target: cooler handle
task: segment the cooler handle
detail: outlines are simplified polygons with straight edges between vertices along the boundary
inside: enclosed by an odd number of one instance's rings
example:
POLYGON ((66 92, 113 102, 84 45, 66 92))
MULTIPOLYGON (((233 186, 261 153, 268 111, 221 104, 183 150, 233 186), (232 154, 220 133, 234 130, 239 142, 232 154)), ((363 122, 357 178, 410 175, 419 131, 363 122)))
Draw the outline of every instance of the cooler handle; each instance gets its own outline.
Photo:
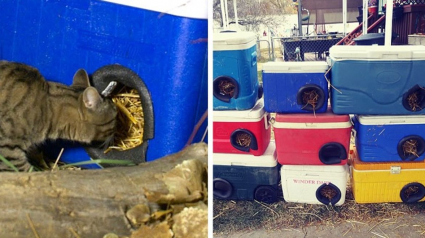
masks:
POLYGON ((255 66, 257 63, 257 52, 253 52, 251 55, 251 66, 255 66))

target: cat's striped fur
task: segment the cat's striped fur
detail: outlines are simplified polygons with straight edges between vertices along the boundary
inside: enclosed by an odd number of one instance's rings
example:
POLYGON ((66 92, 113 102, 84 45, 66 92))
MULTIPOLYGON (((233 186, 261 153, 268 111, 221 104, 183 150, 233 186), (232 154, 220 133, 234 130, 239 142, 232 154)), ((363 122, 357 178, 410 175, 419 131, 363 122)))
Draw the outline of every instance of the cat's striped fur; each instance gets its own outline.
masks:
MULTIPOLYGON (((48 140, 64 139, 86 143, 111 140, 116 130, 116 121, 117 109, 110 99, 105 99, 101 97, 95 88, 89 86, 89 79, 85 70, 80 70, 74 75, 73 84, 69 86, 53 82, 46 81, 37 69, 20 63, 0 61, 0 153, 20 170, 27 170, 30 166, 27 157, 27 151, 34 146, 48 140)), ((6 164, 0 163, 0 171, 11 170, 6 164)))

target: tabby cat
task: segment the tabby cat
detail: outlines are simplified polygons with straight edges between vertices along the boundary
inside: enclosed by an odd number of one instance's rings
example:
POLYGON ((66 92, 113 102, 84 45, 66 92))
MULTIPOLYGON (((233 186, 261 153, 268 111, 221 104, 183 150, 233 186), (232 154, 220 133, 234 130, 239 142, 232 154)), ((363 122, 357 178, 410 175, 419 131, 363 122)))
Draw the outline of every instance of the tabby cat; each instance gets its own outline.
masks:
MULTIPOLYGON (((84 143, 112 141, 116 128, 116 121, 117 109, 111 100, 102 98, 96 89, 89 85, 89 80, 86 70, 80 69, 75 73, 72 86, 68 86, 58 83, 46 81, 37 69, 23 64, 14 62, 0 61, 0 153, 21 171, 27 171, 31 166, 27 158, 28 151, 37 145, 47 140, 54 140, 59 139, 70 140, 84 143)), ((9 166, 0 162, 0 171, 12 170, 9 166)))

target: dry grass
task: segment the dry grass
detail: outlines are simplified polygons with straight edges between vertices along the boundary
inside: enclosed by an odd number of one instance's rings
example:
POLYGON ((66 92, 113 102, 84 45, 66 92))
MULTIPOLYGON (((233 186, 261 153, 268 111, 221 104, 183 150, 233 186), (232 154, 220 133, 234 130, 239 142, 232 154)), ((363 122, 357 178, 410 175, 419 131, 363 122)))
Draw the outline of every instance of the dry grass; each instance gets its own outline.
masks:
POLYGON ((143 110, 142 106, 140 96, 137 90, 124 87, 116 94, 112 96, 112 100, 116 105, 119 110, 118 117, 118 131, 114 138, 114 144, 108 148, 105 152, 106 153, 113 149, 121 151, 131 149, 143 144, 144 120, 143 110))
MULTIPOLYGON (((229 234, 237 232, 265 229, 271 231, 275 230, 296 229, 308 226, 321 225, 331 226, 340 224, 345 222, 363 224, 377 224, 389 219, 395 219, 402 216, 408 215, 412 215, 425 212, 425 203, 416 203, 412 204, 398 203, 387 203, 359 204, 355 202, 350 188, 348 186, 345 203, 341 206, 337 206, 315 205, 299 203, 287 203, 281 198, 279 202, 272 204, 265 204, 254 201, 231 201, 214 199, 213 216, 213 227, 214 233, 221 234, 229 234)), ((425 227, 420 228, 425 232, 425 227)))

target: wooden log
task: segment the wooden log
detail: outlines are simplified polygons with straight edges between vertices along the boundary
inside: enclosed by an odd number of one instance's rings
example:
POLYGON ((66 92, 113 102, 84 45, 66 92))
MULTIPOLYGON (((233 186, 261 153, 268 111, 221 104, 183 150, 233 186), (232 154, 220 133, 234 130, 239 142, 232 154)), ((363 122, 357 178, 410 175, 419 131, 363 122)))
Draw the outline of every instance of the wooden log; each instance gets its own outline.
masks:
POLYGON ((129 236, 133 227, 126 215, 127 210, 139 204, 157 204, 158 208, 162 204, 181 204, 206 200, 206 182, 207 144, 199 143, 190 146, 178 153, 150 162, 131 167, 118 167, 99 170, 64 170, 51 172, 17 173, 6 172, 0 174, 0 237, 36 237, 35 232, 41 238, 54 237, 101 237, 110 232, 124 236, 129 236))

